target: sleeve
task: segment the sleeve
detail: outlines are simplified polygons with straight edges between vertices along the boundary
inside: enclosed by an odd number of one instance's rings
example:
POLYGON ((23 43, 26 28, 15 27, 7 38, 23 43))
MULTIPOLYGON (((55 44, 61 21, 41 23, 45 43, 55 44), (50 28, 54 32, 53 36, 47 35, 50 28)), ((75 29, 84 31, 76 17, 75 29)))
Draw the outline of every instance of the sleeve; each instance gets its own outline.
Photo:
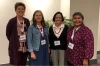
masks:
POLYGON ((68 27, 69 26, 65 25, 66 32, 65 41, 66 39, 65 43, 66 43, 65 47, 67 50, 67 37, 68 27))
POLYGON ((12 33, 12 28, 13 24, 12 23, 10 19, 6 27, 6 36, 9 41, 12 33))
POLYGON ((27 18, 27 26, 29 27, 30 26, 30 22, 27 18))
POLYGON ((33 39, 32 36, 33 38, 32 31, 33 31, 32 26, 29 26, 28 31, 27 38, 28 46, 28 50, 29 52, 33 52, 32 39, 33 39))
POLYGON ((84 36, 83 40, 85 45, 84 46, 85 51, 85 55, 84 59, 91 59, 93 57, 94 51, 94 39, 92 31, 89 29, 84 32, 84 36))
POLYGON ((47 30, 48 38, 47 36, 48 40, 48 47, 50 47, 49 42, 49 28, 47 26, 47 30))
POLYGON ((49 29, 49 47, 51 47, 51 26, 49 29))

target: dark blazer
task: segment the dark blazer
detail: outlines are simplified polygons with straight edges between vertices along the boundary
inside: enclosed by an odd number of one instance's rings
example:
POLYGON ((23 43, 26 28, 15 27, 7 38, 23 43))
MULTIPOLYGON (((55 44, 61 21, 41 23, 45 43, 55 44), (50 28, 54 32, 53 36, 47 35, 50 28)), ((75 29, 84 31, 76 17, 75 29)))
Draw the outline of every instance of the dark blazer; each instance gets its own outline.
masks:
POLYGON ((67 41, 66 36, 67 38, 67 32, 68 28, 65 24, 65 26, 59 38, 56 37, 53 30, 53 26, 52 25, 49 29, 49 39, 50 49, 54 49, 54 50, 58 49, 65 50, 66 49, 67 41), (54 45, 54 41, 58 41, 56 40, 60 40, 60 45, 56 46, 54 45))
MULTIPOLYGON (((13 17, 15 18, 11 18, 8 23, 6 27, 6 36, 9 42, 9 46, 8 51, 10 59, 10 64, 17 65, 18 61, 18 49, 20 45, 19 42, 17 30, 17 17, 13 17)), ((24 19, 25 24, 26 22, 27 30, 30 24, 29 20, 26 18, 24 18, 24 19)))

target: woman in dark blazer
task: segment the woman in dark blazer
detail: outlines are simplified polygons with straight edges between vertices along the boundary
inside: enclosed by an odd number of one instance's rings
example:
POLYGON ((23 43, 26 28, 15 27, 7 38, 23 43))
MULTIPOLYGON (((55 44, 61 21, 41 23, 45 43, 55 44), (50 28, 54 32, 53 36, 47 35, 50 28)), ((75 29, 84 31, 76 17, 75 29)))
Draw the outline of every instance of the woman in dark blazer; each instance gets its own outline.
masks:
POLYGON ((67 30, 68 29, 67 25, 64 25, 63 22, 64 21, 63 14, 60 12, 56 12, 53 17, 54 24, 52 24, 54 25, 50 27, 49 32, 49 40, 51 52, 52 60, 54 66, 64 66, 64 60, 65 56, 64 58, 65 54, 66 44, 67 40, 66 42, 67 30))
POLYGON ((25 12, 26 7, 24 6, 26 5, 20 2, 17 2, 15 5, 15 7, 16 17, 11 18, 8 23, 6 27, 6 36, 9 42, 9 46, 8 50, 10 59, 10 64, 15 65, 26 65, 26 64, 28 53, 26 50, 27 50, 27 41, 26 40, 27 30, 30 24, 28 19, 24 17, 23 16, 25 12))

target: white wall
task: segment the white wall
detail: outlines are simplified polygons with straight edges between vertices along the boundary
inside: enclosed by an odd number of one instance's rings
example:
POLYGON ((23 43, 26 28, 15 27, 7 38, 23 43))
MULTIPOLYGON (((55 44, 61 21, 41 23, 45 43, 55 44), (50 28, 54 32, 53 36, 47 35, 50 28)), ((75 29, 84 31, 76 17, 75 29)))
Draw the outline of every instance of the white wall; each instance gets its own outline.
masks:
POLYGON ((0 64, 4 64, 9 62, 8 51, 8 40, 6 38, 6 34, 5 33, 6 29, 6 25, 9 19, 15 16, 14 4, 19 1, 25 3, 26 5, 26 12, 25 17, 29 18, 29 20, 31 20, 33 15, 33 12, 37 9, 38 9, 42 10, 44 15, 45 19, 52 19, 53 16, 56 11, 60 11, 60 0, 0 0, 0 31, 1 29, 0 34, 0 43, 1 41, 0 46, 0 64))
MULTIPOLYGON (((92 31, 94 35, 94 57, 91 59, 96 59, 97 57, 97 47, 98 33, 98 28, 99 20, 98 22, 99 18, 99 7, 98 3, 99 5, 98 0, 71 0, 70 6, 71 4, 70 8, 71 6, 70 11, 71 16, 73 13, 79 11, 77 12, 82 12, 85 18, 85 22, 84 20, 85 25, 89 27, 92 31)), ((99 41, 100 41, 100 40, 99 39, 99 41)), ((99 45, 99 47, 100 47, 100 46, 99 45)))
POLYGON ((60 11, 60 0, 26 0, 22 2, 25 2, 26 6, 27 4, 26 16, 28 16, 30 20, 32 18, 33 14, 34 11, 38 9, 42 11, 46 20, 48 19, 52 19, 53 16, 55 12, 60 11))
POLYGON ((61 0, 61 2, 60 11, 64 14, 62 15, 68 19, 70 18, 70 0, 61 0))

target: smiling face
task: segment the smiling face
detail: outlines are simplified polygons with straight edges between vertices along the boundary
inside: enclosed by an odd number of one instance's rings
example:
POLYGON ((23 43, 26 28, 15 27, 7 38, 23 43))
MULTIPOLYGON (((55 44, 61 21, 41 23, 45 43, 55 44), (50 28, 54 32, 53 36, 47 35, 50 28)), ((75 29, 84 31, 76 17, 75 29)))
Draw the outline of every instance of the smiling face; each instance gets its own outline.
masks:
POLYGON ((55 18, 55 23, 57 24, 61 24, 62 23, 62 19, 61 14, 57 14, 55 18))
POLYGON ((24 17, 23 16, 25 12, 25 8, 22 6, 18 6, 16 9, 16 15, 20 17, 24 17))
POLYGON ((73 22, 74 26, 78 27, 79 26, 83 23, 83 20, 81 16, 77 15, 73 16, 73 22))
POLYGON ((36 22, 41 22, 42 20, 42 14, 40 12, 36 12, 35 14, 35 18, 36 22))

